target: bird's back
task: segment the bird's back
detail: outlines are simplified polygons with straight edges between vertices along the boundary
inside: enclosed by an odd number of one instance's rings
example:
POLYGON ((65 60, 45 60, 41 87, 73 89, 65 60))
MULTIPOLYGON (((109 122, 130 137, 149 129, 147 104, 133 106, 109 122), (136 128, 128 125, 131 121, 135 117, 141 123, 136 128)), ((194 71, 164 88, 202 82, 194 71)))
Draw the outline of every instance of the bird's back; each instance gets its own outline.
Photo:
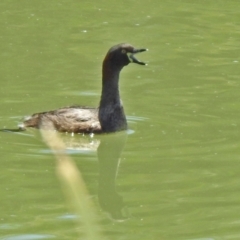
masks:
POLYGON ((81 107, 77 106, 72 106, 70 107, 66 107, 51 111, 46 112, 36 113, 31 116, 26 118, 20 128, 25 129, 23 128, 30 127, 37 128, 44 127, 51 123, 53 127, 57 130, 61 132, 87 133, 94 133, 101 132, 101 127, 98 118, 98 108, 81 107))

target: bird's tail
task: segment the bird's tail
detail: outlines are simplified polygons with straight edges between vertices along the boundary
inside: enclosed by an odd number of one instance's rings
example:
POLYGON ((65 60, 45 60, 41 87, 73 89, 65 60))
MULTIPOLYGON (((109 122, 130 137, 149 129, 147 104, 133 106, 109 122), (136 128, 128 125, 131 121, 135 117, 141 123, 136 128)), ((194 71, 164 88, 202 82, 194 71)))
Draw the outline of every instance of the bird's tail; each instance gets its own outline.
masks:
POLYGON ((6 128, 0 129, 0 132, 7 132, 9 133, 14 132, 21 132, 25 130, 26 130, 25 125, 22 123, 18 125, 18 128, 10 129, 6 128))
POLYGON ((0 129, 0 132, 9 132, 7 133, 16 132, 20 132, 24 131, 24 129, 18 128, 14 129, 10 129, 4 128, 5 129, 0 129))

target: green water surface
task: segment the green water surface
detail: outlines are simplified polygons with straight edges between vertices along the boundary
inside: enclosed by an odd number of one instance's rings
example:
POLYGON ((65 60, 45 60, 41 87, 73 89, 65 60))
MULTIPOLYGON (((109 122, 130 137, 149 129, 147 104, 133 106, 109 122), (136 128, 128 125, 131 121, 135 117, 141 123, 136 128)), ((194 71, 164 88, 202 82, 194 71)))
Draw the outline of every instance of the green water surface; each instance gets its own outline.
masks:
MULTIPOLYGON (((240 53, 240 2, 236 0, 210 0, 194 1, 186 0, 112 1, 108 0, 90 1, 65 0, 53 1, 22 0, 18 1, 5 0, 0 2, 0 96, 1 105, 0 128, 15 128, 23 116, 36 112, 76 104, 98 106, 101 89, 101 62, 107 51, 112 45, 124 42, 128 42, 139 48, 149 48, 149 52, 142 53, 138 58, 148 63, 148 66, 130 65, 123 70, 120 83, 121 94, 128 120, 130 129, 120 162, 116 162, 102 169, 95 152, 82 151, 75 147, 83 136, 67 136, 67 144, 71 145, 69 153, 81 171, 92 198, 96 206, 100 226, 106 239, 126 240, 227 240, 240 239, 240 181, 239 177, 240 161, 239 123, 240 96, 239 69, 240 53), (114 179, 115 169, 118 173, 115 184, 117 193, 122 197, 108 198, 111 186, 107 183, 103 186, 104 200, 111 209, 125 205, 122 219, 105 214, 98 200, 100 172, 104 178, 114 179)), ((55 172, 54 158, 36 129, 20 133, 0 133, 0 240, 59 239, 79 239, 79 227, 75 223, 76 215, 70 211, 55 172)), ((92 138, 85 136, 88 142, 105 141, 96 136, 92 138)), ((103 151, 107 159, 110 155, 107 148, 103 151)))

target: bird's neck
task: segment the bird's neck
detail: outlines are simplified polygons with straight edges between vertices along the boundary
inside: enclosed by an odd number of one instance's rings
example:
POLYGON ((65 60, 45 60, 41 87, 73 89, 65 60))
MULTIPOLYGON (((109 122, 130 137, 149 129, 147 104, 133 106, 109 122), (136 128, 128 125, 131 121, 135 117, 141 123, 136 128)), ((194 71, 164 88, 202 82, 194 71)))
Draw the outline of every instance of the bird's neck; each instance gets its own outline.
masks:
POLYGON ((127 128, 127 124, 125 115, 123 107, 121 103, 120 95, 119 90, 119 77, 121 69, 113 69, 109 67, 106 67, 106 65, 103 65, 102 84, 102 91, 99 109, 99 120, 103 131, 106 132, 112 132, 122 130, 127 128))
POLYGON ((119 79, 120 71, 113 71, 108 69, 108 71, 103 71, 102 78, 102 90, 100 106, 112 105, 121 104, 119 89, 119 79))

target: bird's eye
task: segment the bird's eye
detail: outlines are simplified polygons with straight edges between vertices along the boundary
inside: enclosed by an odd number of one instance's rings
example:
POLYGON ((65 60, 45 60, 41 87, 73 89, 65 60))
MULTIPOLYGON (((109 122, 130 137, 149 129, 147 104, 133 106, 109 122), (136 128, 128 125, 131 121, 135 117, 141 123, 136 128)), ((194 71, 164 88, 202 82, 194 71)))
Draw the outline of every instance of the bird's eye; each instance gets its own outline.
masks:
POLYGON ((124 49, 123 48, 121 52, 123 53, 121 54, 126 54, 126 50, 124 49))

